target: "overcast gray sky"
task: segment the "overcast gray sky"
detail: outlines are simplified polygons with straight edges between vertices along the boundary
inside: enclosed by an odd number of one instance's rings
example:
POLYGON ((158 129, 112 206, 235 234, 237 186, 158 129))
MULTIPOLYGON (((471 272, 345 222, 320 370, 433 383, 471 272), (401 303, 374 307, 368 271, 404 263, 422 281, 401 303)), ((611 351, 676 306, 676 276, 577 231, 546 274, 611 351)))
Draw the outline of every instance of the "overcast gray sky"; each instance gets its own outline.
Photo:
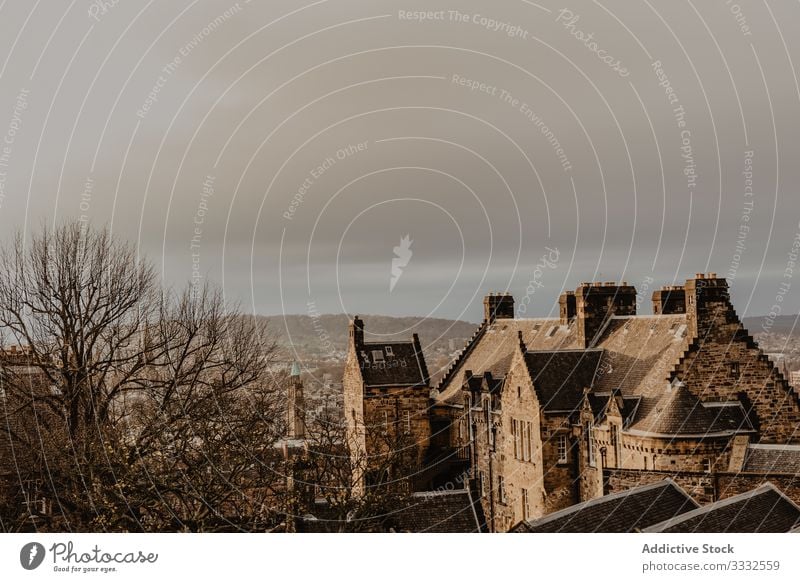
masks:
POLYGON ((560 291, 586 280, 625 280, 643 290, 710 270, 729 277, 739 313, 765 315, 777 301, 784 315, 800 310, 800 269, 789 262, 800 221, 798 136, 800 132, 800 5, 796 2, 574 1, 570 2, 378 1, 92 1, 52 2, 7 0, 0 5, 0 226, 5 241, 12 230, 74 217, 109 226, 159 264, 168 283, 180 285, 194 277, 212 278, 249 309, 263 314, 321 312, 409 314, 478 319, 483 294, 508 289, 527 304, 525 316, 550 314, 560 291))

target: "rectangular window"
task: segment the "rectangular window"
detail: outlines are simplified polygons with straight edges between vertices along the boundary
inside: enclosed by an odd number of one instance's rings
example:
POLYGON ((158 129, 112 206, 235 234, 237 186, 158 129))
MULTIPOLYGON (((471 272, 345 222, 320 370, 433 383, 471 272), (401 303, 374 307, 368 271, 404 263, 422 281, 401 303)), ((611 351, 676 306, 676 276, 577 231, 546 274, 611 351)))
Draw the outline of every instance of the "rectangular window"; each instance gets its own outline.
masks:
POLYGON ((703 469, 705 473, 711 473, 712 471, 712 464, 710 459, 704 459, 703 462, 703 469))
POLYGON ((479 472, 479 484, 481 498, 486 496, 485 485, 484 473, 483 472, 479 472))
POLYGON ((411 416, 409 411, 405 411, 405 430, 406 434, 410 434, 411 432, 411 416))
POLYGON ((568 463, 568 436, 565 434, 559 434, 557 444, 558 459, 558 463, 568 463))
POLYGON ((519 424, 516 419, 512 419, 512 434, 514 442, 514 458, 517 459, 519 458, 519 441, 518 437, 519 433, 519 424))
POLYGON ((732 362, 730 365, 730 372, 732 377, 736 379, 739 379, 741 375, 740 370, 740 366, 738 362, 732 362))
POLYGON ((586 422, 585 431, 586 429, 586 443, 588 454, 588 460, 589 466, 594 467, 596 466, 595 453, 594 449, 593 428, 593 422, 586 422))
POLYGON ((527 434, 528 428, 528 424, 525 420, 521 422, 522 436, 522 461, 528 461, 529 457, 528 442, 528 438, 527 434))
POLYGON ((621 440, 620 429, 618 425, 613 425, 612 430, 612 442, 614 449, 616 467, 621 469, 622 465, 622 444, 621 440))
POLYGON ((523 520, 529 519, 531 514, 530 507, 528 490, 524 488, 521 488, 521 492, 522 510, 523 520))
POLYGON ((385 346, 385 350, 386 356, 393 357, 394 355, 392 346, 385 346))
POLYGON ((535 463, 534 450, 534 424, 531 422, 529 422, 529 439, 530 461, 535 463))
POLYGON ((506 495, 504 479, 502 476, 498 476, 498 499, 499 503, 504 504, 506 503, 506 495))

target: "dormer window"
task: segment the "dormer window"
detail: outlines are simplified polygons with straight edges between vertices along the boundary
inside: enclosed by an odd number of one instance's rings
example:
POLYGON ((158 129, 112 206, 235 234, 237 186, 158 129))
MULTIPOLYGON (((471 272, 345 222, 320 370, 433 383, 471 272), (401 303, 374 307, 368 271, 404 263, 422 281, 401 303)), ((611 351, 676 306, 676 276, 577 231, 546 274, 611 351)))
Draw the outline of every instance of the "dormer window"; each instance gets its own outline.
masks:
POLYGON ((385 346, 385 352, 387 357, 393 357, 394 355, 392 346, 385 346))
POLYGON ((378 362, 383 362, 384 360, 384 354, 382 350, 374 350, 373 349, 372 354, 373 361, 378 362))

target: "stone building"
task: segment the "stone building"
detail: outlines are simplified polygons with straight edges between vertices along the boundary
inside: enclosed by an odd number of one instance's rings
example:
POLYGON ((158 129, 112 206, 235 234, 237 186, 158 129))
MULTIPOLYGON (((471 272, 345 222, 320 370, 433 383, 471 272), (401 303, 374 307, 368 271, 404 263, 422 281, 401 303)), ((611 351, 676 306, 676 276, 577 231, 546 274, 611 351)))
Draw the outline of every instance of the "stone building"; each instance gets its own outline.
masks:
POLYGON ((48 451, 63 447, 68 438, 60 428, 60 418, 53 410, 51 400, 60 394, 33 362, 29 350, 19 346, 12 346, 0 349, 0 512, 23 509, 32 525, 52 515, 53 501, 48 493, 49 485, 44 478, 48 451))
POLYGON ((392 470, 378 461, 389 452, 385 449, 393 442, 410 443, 414 448, 415 464, 422 464, 428 453, 431 435, 430 402, 430 379, 418 337, 415 333, 410 341, 364 341, 364 322, 357 315, 350 324, 349 345, 343 379, 344 403, 347 432, 347 443, 353 456, 366 460, 364 473, 356 481, 360 483, 396 478, 396 475, 375 475, 368 468, 380 465, 383 472, 392 470))
MULTIPOLYGON (((388 425, 414 421, 412 430, 427 462, 436 459, 435 468, 428 468, 426 487, 454 487, 472 481, 477 485, 489 531, 507 531, 522 521, 534 519, 607 494, 621 478, 614 471, 640 477, 628 487, 679 474, 703 475, 738 474, 760 446, 777 445, 790 449, 799 442, 800 404, 797 393, 745 330, 730 301, 727 282, 713 274, 697 274, 681 286, 669 286, 653 293, 653 315, 637 315, 637 291, 626 283, 585 283, 560 297, 558 319, 517 318, 511 294, 491 294, 485 298, 483 321, 432 392, 418 338, 404 344, 365 344, 362 323, 356 318, 351 326, 351 342, 344 382, 349 427, 355 434, 363 430, 365 414, 380 412, 388 425), (386 348, 405 354, 403 368, 391 368, 386 348)), ((727 494, 715 492, 709 502, 727 494)))

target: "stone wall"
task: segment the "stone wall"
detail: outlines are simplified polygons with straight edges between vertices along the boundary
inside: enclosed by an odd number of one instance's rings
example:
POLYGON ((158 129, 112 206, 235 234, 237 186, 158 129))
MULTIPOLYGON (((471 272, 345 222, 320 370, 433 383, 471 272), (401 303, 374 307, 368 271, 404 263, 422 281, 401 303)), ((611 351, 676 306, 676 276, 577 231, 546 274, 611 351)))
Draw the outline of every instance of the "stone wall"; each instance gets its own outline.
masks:
POLYGON ((551 513, 573 505, 579 501, 577 474, 578 455, 580 454, 579 444, 572 433, 571 424, 568 416, 561 414, 544 414, 542 418, 542 446, 545 498, 545 513, 551 513), (558 442, 560 434, 566 436, 568 445, 566 462, 559 462, 558 447, 558 442))

